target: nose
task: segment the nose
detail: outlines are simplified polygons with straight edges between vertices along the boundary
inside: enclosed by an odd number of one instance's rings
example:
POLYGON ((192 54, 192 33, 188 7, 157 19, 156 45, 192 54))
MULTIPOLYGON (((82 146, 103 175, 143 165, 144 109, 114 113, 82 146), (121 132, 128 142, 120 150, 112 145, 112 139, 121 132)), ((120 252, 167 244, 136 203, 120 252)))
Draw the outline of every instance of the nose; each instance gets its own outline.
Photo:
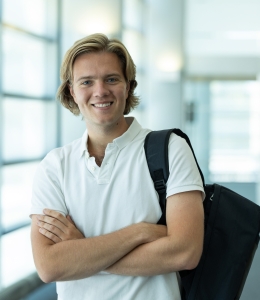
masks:
POLYGON ((109 90, 105 83, 102 81, 98 81, 95 83, 93 95, 96 97, 104 97, 108 95, 109 95, 109 90))

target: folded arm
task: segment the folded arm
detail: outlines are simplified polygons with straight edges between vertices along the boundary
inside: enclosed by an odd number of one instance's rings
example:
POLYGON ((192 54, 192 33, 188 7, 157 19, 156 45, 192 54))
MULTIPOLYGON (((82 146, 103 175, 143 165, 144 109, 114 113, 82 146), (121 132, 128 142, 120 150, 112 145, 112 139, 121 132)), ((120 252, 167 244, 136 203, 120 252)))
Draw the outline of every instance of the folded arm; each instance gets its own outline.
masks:
POLYGON ((196 268, 202 253, 204 230, 204 216, 201 192, 197 191, 190 192, 180 193, 172 196, 167 199, 166 219, 167 221, 167 236, 161 238, 149 243, 141 245, 132 251, 107 269, 108 272, 116 274, 136 276, 148 276, 161 274, 176 271, 196 268))
POLYGON ((62 231, 57 227, 61 227, 59 219, 64 220, 59 213, 55 212, 58 218, 50 218, 47 216, 40 216, 40 222, 36 215, 32 215, 32 228, 31 235, 33 254, 36 267, 40 277, 45 282, 72 280, 86 278, 108 268, 134 249, 141 244, 151 242, 165 235, 166 231, 165 226, 161 226, 145 223, 140 223, 129 226, 112 233, 92 238, 85 238, 79 233, 76 234, 76 239, 66 240, 66 233, 63 232, 63 237, 59 238, 55 241, 51 235, 58 237, 53 231, 62 231), (48 231, 43 227, 48 227, 48 231))
MULTIPOLYGON (((149 228, 153 231, 161 230, 162 235, 157 234, 155 239, 141 243, 125 253, 117 259, 112 264, 110 259, 108 266, 103 268, 101 263, 98 271, 103 270, 114 274, 136 276, 149 276, 187 269, 191 269, 195 267, 199 261, 202 251, 204 228, 204 217, 201 192, 197 191, 192 191, 173 195, 167 199, 167 211, 166 215, 167 225, 167 233, 162 231, 165 229, 159 225, 155 225, 149 228)), ((56 243, 63 244, 58 242, 79 238, 79 233, 75 232, 76 228, 71 222, 65 226, 75 228, 72 230, 60 230, 55 226, 50 227, 48 223, 42 222, 38 225, 44 230, 41 233, 56 243)), ((64 223, 65 217, 60 216, 64 223)), ((105 257, 108 259, 107 253, 104 252, 105 257)), ((100 260, 97 256, 95 259, 100 260)))

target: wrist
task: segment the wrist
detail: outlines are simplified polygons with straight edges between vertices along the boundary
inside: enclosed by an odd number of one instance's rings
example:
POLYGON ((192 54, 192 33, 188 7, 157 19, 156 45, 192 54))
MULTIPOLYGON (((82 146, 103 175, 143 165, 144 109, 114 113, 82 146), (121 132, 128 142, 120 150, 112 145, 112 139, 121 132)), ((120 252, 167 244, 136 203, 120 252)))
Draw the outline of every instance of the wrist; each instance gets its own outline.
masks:
POLYGON ((151 236, 152 236, 150 228, 151 224, 143 222, 135 224, 136 228, 136 236, 138 237, 140 245, 141 244, 147 243, 151 241, 151 236))

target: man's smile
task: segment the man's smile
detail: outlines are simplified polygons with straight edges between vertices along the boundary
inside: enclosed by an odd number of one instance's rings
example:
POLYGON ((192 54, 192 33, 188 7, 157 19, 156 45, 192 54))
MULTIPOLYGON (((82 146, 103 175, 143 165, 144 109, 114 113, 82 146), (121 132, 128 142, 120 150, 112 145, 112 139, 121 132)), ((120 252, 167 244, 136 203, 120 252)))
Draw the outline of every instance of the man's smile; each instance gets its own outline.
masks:
POLYGON ((111 106, 113 103, 114 102, 105 102, 107 103, 102 103, 92 104, 92 106, 100 108, 107 107, 111 106))

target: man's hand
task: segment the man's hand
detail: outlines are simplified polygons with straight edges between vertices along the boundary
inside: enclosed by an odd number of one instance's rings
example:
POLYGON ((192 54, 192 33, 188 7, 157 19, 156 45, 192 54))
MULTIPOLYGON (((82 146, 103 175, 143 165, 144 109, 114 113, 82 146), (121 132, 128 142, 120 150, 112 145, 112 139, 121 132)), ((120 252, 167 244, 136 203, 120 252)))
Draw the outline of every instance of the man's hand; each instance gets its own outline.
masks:
POLYGON ((77 239, 81 239, 85 237, 77 228, 75 224, 69 215, 66 217, 54 210, 44 209, 44 215, 37 215, 38 220, 37 224, 39 228, 39 232, 46 237, 54 242, 54 243, 58 243, 63 241, 77 239))
MULTIPOLYGON (((62 241, 79 239, 84 238, 83 234, 78 230, 75 224, 69 215, 66 217, 54 210, 46 209, 43 211, 45 215, 37 215, 38 220, 37 224, 39 228, 39 232, 46 237, 51 240, 55 243, 58 243, 62 241)), ((160 225, 142 222, 143 226, 143 235, 147 243, 154 241, 167 235, 167 227, 163 225, 160 225)))

